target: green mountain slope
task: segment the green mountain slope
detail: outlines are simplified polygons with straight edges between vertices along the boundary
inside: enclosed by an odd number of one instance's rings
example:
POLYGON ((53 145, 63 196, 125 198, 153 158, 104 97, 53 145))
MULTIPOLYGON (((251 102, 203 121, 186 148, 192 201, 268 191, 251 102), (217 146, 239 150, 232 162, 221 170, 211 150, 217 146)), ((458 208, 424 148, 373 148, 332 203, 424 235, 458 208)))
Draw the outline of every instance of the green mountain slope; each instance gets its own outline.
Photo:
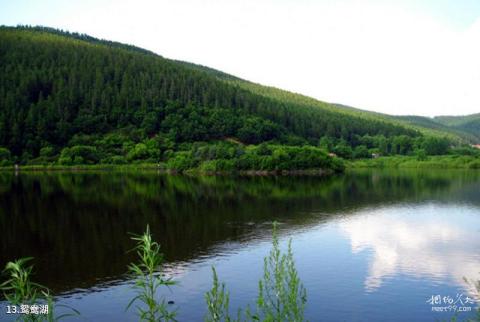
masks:
MULTIPOLYGON (((409 153, 422 146, 425 136, 447 137, 458 142, 467 138, 462 131, 445 126, 431 127, 387 115, 340 107, 301 95, 252 83, 210 68, 189 63, 166 59, 149 51, 133 46, 93 38, 87 35, 68 33, 45 27, 0 27, 0 147, 4 147, 24 162, 41 157, 54 160, 67 147, 91 147, 100 150, 98 160, 105 160, 114 157, 126 157, 131 160, 146 158, 162 160, 193 142, 212 142, 233 138, 245 144, 259 144, 263 142, 285 145, 317 145, 322 137, 330 149, 339 146, 338 151, 361 145, 367 148, 382 148, 382 153, 409 153)), ((81 149, 83 156, 90 154, 81 149)))
POLYGON ((368 111, 340 104, 328 103, 324 102, 299 94, 290 92, 276 88, 265 86, 247 81, 211 68, 190 63, 180 62, 193 68, 207 72, 216 77, 222 80, 228 81, 250 91, 270 98, 277 99, 283 102, 288 102, 289 104, 313 107, 320 109, 367 120, 379 121, 398 126, 400 126, 420 132, 427 135, 442 137, 447 137, 457 142, 474 142, 480 140, 480 129, 475 132, 465 130, 461 128, 455 128, 437 121, 431 118, 419 116, 398 116, 368 111))
POLYGON ((279 99, 285 102, 295 103, 304 106, 314 107, 346 116, 358 118, 368 121, 382 122, 419 132, 425 135, 439 137, 447 137, 453 141, 458 142, 462 142, 471 141, 476 139, 469 133, 460 129, 453 129, 447 126, 443 126, 432 121, 427 123, 428 118, 418 116, 410 117, 396 116, 359 109, 338 104, 325 103, 303 95, 285 91, 275 88, 263 86, 242 81, 237 81, 240 86, 247 88, 254 92, 270 97, 279 99))
POLYGON ((466 132, 470 134, 475 137, 477 143, 480 142, 480 112, 479 114, 475 114, 464 116, 438 116, 434 118, 434 121, 447 127, 455 129, 459 131, 466 132))
POLYGON ((460 137, 463 140, 471 143, 480 142, 480 127, 475 130, 471 131, 465 128, 461 127, 450 126, 437 121, 436 117, 432 118, 420 116, 395 116, 396 119, 403 121, 414 127, 426 129, 425 133, 429 132, 434 135, 437 134, 437 135, 442 133, 453 139, 456 137, 460 137))

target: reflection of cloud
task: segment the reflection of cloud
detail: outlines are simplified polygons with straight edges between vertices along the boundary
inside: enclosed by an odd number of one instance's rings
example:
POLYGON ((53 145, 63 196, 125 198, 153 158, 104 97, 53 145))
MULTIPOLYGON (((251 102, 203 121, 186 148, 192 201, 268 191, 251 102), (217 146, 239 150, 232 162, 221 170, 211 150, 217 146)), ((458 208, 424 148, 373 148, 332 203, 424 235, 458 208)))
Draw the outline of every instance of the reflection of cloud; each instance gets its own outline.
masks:
POLYGON ((341 228, 350 238, 353 254, 366 249, 371 249, 373 254, 365 284, 367 290, 372 291, 379 287, 385 279, 396 274, 406 274, 419 278, 424 277, 433 279, 441 283, 449 278, 473 295, 473 288, 469 288, 464 278, 471 280, 478 280, 480 271, 480 257, 478 251, 480 244, 480 235, 477 230, 480 225, 480 210, 464 207, 452 207, 424 205, 413 208, 402 208, 374 210, 364 215, 359 214, 340 224, 341 228))

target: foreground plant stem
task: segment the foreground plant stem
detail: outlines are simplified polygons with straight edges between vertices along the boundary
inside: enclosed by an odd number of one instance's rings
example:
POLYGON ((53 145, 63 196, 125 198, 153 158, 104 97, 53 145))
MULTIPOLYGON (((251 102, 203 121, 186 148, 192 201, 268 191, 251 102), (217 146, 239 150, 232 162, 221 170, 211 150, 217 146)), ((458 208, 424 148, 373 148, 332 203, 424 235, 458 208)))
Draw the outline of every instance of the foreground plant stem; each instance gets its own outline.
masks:
MULTIPOLYGON (((293 257, 293 253, 291 245, 291 240, 289 240, 286 254, 281 251, 277 233, 277 224, 273 223, 273 237, 272 248, 268 256, 264 258, 264 263, 263 276, 259 283, 259 291, 254 312, 249 306, 245 310, 247 321, 264 321, 279 322, 283 321, 294 322, 300 322, 305 321, 304 312, 307 299, 305 289, 298 276, 293 257)), ((215 268, 212 268, 213 272, 213 285, 211 290, 205 294, 208 310, 207 316, 205 318, 205 322, 217 322, 224 321, 228 322, 241 320, 241 309, 238 310, 237 320, 230 317, 229 310, 229 293, 225 289, 225 283, 219 283, 217 274, 215 268)))
POLYGON ((48 288, 37 283, 31 281, 31 277, 33 269, 33 265, 28 266, 27 263, 33 259, 32 257, 27 257, 18 259, 12 262, 8 262, 3 272, 9 279, 0 285, 0 291, 2 291, 5 298, 11 305, 18 306, 26 305, 30 306, 46 305, 48 309, 40 314, 23 314, 18 320, 25 321, 50 321, 48 322, 58 321, 66 317, 72 317, 81 315, 78 311, 66 305, 59 305, 68 309, 71 313, 66 313, 56 317, 54 313, 55 308, 55 304, 48 288))
POLYGON ((139 263, 131 263, 128 267, 129 271, 135 278, 134 288, 138 293, 130 302, 127 307, 128 310, 134 302, 140 302, 136 307, 138 316, 141 321, 175 321, 176 312, 168 310, 165 298, 160 301, 156 299, 156 293, 160 286, 168 286, 176 284, 170 279, 163 279, 161 272, 161 268, 164 260, 163 255, 160 251, 160 245, 152 240, 148 224, 146 230, 142 235, 134 235, 131 239, 138 242, 134 249, 138 255, 139 263))

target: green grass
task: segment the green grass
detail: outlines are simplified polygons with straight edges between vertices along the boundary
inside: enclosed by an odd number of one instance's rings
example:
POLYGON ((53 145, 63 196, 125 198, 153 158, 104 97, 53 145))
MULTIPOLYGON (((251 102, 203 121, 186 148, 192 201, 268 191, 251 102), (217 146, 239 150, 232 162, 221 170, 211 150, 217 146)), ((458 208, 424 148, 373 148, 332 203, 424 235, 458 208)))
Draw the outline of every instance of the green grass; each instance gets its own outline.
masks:
POLYGON ((176 284, 170 279, 164 279, 161 270, 163 262, 163 255, 160 251, 160 245, 152 240, 149 225, 146 230, 142 235, 135 235, 131 238, 138 243, 134 249, 139 257, 139 262, 130 264, 128 268, 135 280, 134 288, 138 294, 130 301, 127 307, 128 310, 134 303, 140 303, 136 305, 138 317, 140 321, 147 321, 151 322, 158 321, 175 321, 176 312, 169 310, 168 305, 165 299, 158 300, 156 295, 159 288, 163 286, 168 286, 176 284))
MULTIPOLYGON (((83 165, 60 165, 56 164, 46 165, 22 165, 18 167, 18 171, 29 171, 33 172, 38 171, 40 172, 45 171, 81 171, 104 170, 125 170, 148 169, 164 169, 164 164, 160 163, 139 163, 137 164, 129 164, 123 165, 105 164, 83 165)), ((14 171, 16 167, 12 166, 8 166, 0 167, 0 171, 14 171)))
POLYGON ((33 270, 33 266, 27 266, 27 263, 33 258, 22 258, 12 262, 8 262, 4 270, 4 274, 10 277, 9 279, 1 285, 1 289, 4 293, 5 298, 11 303, 15 305, 22 304, 20 303, 32 304, 47 292, 44 286, 31 282, 30 278, 33 270))
POLYGON ((424 160, 420 160, 416 157, 412 156, 403 156, 381 157, 374 159, 365 159, 350 161, 347 165, 348 168, 405 168, 428 169, 480 169, 480 158, 472 156, 445 155, 447 156, 429 156, 424 160))
MULTIPOLYGON (((305 321, 304 313, 307 300, 306 290, 301 282, 296 269, 291 246, 291 239, 289 240, 286 254, 280 248, 277 232, 277 223, 273 224, 273 237, 272 248, 268 256, 264 258, 263 276, 259 282, 257 298, 254 309, 248 307, 244 310, 247 321, 287 321, 298 322, 305 321)), ((236 320, 230 316, 229 299, 229 293, 225 289, 225 284, 218 283, 218 277, 213 267, 213 287, 205 296, 208 309, 208 313, 205 319, 208 322, 231 321, 241 321, 242 309, 238 310, 236 320)))
POLYGON ((306 290, 301 282, 296 269, 293 257, 293 252, 291 246, 291 239, 289 240, 287 252, 283 254, 280 249, 279 242, 276 230, 276 224, 274 224, 273 235, 273 244, 269 255, 264 260, 264 272, 263 277, 259 282, 259 292, 257 300, 257 311, 253 316, 253 320, 272 321, 293 321, 297 322, 304 321, 304 312, 307 299, 306 290))
POLYGON ((81 315, 78 311, 65 305, 61 305, 71 312, 58 316, 54 316, 55 304, 48 288, 37 283, 31 281, 33 266, 26 264, 34 258, 28 257, 26 258, 21 258, 15 261, 7 263, 3 273, 4 275, 8 276, 7 280, 0 285, 0 290, 5 298, 12 306, 16 306, 19 311, 22 305, 31 305, 41 306, 45 305, 49 308, 47 314, 22 314, 21 321, 47 321, 49 322, 58 321, 66 317, 71 317, 81 315))
POLYGON ((229 322, 241 321, 241 310, 238 311, 237 318, 235 319, 230 316, 229 301, 229 294, 225 287, 225 283, 219 283, 218 276, 214 267, 212 267, 213 277, 213 282, 212 289, 205 294, 205 298, 208 310, 208 312, 205 318, 205 322, 218 322, 222 321, 229 322))

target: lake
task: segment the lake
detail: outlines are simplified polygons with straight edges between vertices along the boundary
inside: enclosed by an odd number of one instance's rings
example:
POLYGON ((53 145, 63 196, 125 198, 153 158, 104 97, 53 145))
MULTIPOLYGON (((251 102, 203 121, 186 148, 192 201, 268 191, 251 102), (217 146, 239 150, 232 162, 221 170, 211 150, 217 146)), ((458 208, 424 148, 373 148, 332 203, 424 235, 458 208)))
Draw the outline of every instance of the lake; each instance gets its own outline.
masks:
MULTIPOLYGON (((332 177, 196 177, 166 175, 154 171, 132 172, 102 172, 0 173, 0 264, 3 268, 7 261, 26 256, 34 256, 35 280, 51 288, 60 304, 67 304, 81 312, 81 321, 135 321, 135 310, 124 311, 133 294, 126 266, 136 258, 130 250, 134 245, 128 233, 142 233, 148 223, 155 238, 161 245, 166 261, 165 273, 179 283, 161 293, 177 309, 179 321, 201 321, 206 313, 204 294, 212 285, 212 265, 216 267, 220 280, 226 283, 233 309, 254 303, 265 257, 271 248, 272 222, 278 221, 281 247, 285 248, 290 237, 299 275, 307 290, 306 316, 311 321, 434 321, 451 318, 453 312, 438 312, 443 307, 454 305, 465 308, 466 312, 459 313, 460 320, 473 316, 478 304, 478 291, 474 286, 480 279, 480 171, 403 171, 358 170, 332 177)), ((6 302, 0 302, 0 320, 11 321, 14 317, 5 314, 6 302)))

